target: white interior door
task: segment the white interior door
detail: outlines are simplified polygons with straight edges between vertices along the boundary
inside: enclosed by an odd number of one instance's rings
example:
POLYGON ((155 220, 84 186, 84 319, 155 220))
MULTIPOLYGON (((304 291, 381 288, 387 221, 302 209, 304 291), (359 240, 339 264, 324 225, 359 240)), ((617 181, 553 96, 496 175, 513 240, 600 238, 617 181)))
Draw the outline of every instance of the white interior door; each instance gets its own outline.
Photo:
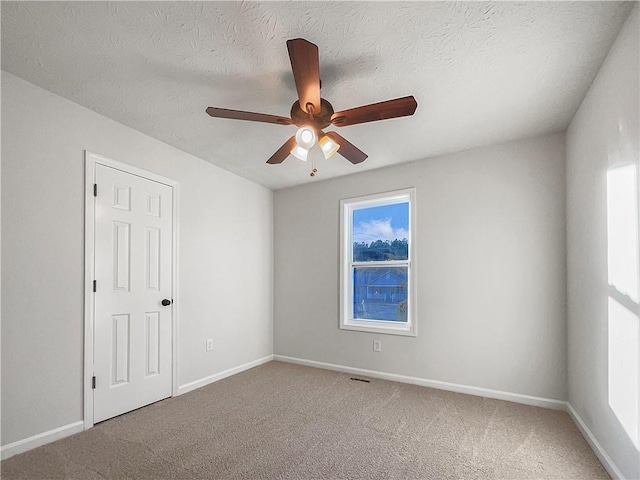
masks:
POLYGON ((172 287, 173 189, 169 186, 97 163, 95 174, 97 193, 95 200, 95 258, 94 373, 95 377, 94 402, 94 422, 98 422, 171 396, 172 376, 172 305, 163 305, 163 300, 171 301, 172 287))

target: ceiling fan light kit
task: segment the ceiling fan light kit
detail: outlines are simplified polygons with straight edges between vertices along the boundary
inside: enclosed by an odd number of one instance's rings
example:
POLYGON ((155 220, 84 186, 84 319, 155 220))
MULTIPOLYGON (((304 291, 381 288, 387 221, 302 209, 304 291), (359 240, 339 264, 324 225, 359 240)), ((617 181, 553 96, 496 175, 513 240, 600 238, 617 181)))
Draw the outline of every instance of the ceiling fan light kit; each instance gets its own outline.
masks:
POLYGON ((327 135, 324 135, 318 143, 324 155, 325 159, 329 159, 331 157, 339 150, 340 146, 327 135))
POLYGON ((290 151, 291 155, 292 155, 301 160, 306 162, 307 161, 308 153, 308 149, 305 148, 299 145, 297 145, 290 151))
MULTIPOLYGON (((322 129, 330 126, 339 127, 413 115, 417 107, 417 103, 413 95, 336 112, 328 101, 320 97, 319 55, 317 45, 299 38, 286 41, 298 97, 291 107, 291 118, 265 114, 211 107, 206 108, 206 113, 213 117, 253 121, 285 125, 295 125, 299 128, 295 135, 289 138, 268 160, 267 164, 281 164, 290 154, 306 162, 310 150, 317 142, 326 160, 338 152, 354 165, 364 161, 368 156, 337 133, 332 131, 325 134, 322 129)), ((314 176, 317 171, 314 165, 310 176, 314 176)))
POLYGON ((315 145, 317 136, 315 132, 312 128, 307 126, 302 126, 304 127, 299 128, 295 136, 298 146, 302 147, 308 150, 315 145))

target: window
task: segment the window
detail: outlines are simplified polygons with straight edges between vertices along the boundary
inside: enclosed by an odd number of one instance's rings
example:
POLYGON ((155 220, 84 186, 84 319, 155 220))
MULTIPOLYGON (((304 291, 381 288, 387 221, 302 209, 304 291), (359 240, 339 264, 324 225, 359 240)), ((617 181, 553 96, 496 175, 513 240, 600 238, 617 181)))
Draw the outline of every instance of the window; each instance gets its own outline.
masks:
POLYGON ((415 281, 415 219, 415 188, 343 200, 341 202, 341 307, 340 328, 344 329, 412 336, 416 336, 415 281))

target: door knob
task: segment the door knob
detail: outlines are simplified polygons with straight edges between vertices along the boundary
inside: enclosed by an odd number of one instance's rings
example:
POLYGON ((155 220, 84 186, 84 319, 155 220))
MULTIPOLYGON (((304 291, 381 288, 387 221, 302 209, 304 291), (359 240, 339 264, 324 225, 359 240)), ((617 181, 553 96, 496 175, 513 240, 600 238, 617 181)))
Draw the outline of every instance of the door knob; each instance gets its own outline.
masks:
POLYGON ((167 299, 163 299, 161 303, 164 306, 168 306, 172 304, 172 300, 167 299))

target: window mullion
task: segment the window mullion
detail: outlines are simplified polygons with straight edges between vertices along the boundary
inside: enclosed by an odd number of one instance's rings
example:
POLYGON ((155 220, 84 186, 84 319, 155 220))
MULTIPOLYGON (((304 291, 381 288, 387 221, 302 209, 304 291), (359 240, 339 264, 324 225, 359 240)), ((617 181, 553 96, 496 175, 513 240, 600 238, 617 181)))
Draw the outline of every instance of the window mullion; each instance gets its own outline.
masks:
POLYGON ((387 267, 401 266, 408 267, 410 266, 410 260, 394 260, 392 261, 376 261, 350 262, 350 267, 374 267, 378 268, 387 267))

